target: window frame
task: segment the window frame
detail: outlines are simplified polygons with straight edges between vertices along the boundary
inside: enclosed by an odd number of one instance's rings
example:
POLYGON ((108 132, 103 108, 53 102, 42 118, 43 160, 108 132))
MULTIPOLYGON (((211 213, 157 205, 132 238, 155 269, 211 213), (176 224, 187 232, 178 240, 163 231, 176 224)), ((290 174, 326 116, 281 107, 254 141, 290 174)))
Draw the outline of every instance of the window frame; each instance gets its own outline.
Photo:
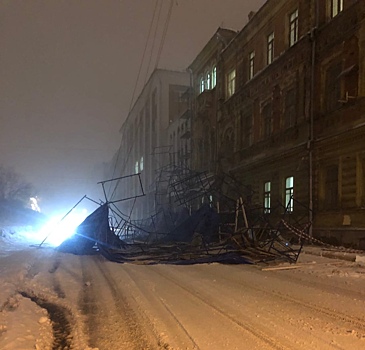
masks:
POLYGON ((205 86, 206 84, 206 89, 209 90, 211 89, 211 73, 209 71, 206 73, 205 86))
POLYGON ((283 123, 284 129, 287 129, 292 127, 296 125, 297 121, 298 105, 298 89, 296 85, 291 86, 285 90, 284 96, 284 100, 283 123))
POLYGON ((270 137, 273 133, 273 106, 272 101, 269 101, 262 106, 261 114, 262 118, 262 124, 263 128, 262 133, 263 138, 266 139, 270 137))
POLYGON ((236 90, 236 68, 231 68, 233 69, 230 69, 226 76, 226 94, 227 98, 229 98, 234 95, 234 94, 236 90))
POLYGON ((204 92, 205 90, 205 81, 203 76, 201 76, 199 80, 199 92, 200 94, 204 92))
POLYGON ((267 65, 269 65, 273 62, 274 58, 274 46, 275 36, 274 32, 271 32, 267 37, 267 65))
POLYGON ((330 18, 333 18, 340 14, 343 11, 344 7, 344 1, 342 0, 329 0, 329 10, 330 18))
POLYGON ((135 163, 135 174, 138 174, 139 172, 139 163, 138 159, 135 163))
POLYGON ((264 191, 263 195, 264 203, 264 214, 269 214, 271 211, 271 181, 266 181, 264 184, 264 191))
POLYGON ((324 167, 324 197, 323 206, 324 210, 338 209, 340 204, 340 166, 337 162, 332 164, 329 164, 324 167))
POLYGON ((285 201, 285 210, 291 213, 292 212, 294 211, 294 178, 293 176, 289 176, 285 178, 285 191, 284 195, 285 201))
POLYGON ((217 68, 215 64, 212 69, 212 89, 216 87, 217 81, 217 68))
POLYGON ((255 52, 254 50, 250 52, 248 57, 249 59, 249 64, 248 66, 249 68, 248 77, 250 81, 254 76, 255 74, 255 52))
POLYGON ((298 42, 299 36, 299 14, 298 7, 297 9, 290 13, 289 16, 289 47, 291 47, 298 42))
POLYGON ((342 78, 339 78, 343 69, 343 64, 342 60, 338 59, 333 59, 325 68, 325 79, 324 83, 323 104, 324 110, 328 113, 333 112, 341 107, 340 99, 341 101, 343 86, 343 82, 342 78))

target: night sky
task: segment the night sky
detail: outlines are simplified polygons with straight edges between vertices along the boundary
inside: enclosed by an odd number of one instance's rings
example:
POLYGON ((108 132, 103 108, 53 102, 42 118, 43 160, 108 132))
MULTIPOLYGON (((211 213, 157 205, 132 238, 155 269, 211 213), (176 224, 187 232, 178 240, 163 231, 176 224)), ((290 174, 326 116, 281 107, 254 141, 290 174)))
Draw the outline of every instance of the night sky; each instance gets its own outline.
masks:
MULTIPOLYGON (((103 180, 103 162, 108 162, 119 146, 119 129, 129 110, 154 11, 156 14, 138 83, 135 98, 155 66, 170 4, 170 0, 0 0, 0 164, 13 168, 36 187, 46 212, 57 210, 66 211, 85 194, 97 200, 102 197, 98 181, 103 180)), ((173 0, 172 12, 165 41, 158 64, 159 68, 185 70, 219 26, 239 31, 247 22, 247 15, 252 10, 256 11, 266 0, 173 0)))

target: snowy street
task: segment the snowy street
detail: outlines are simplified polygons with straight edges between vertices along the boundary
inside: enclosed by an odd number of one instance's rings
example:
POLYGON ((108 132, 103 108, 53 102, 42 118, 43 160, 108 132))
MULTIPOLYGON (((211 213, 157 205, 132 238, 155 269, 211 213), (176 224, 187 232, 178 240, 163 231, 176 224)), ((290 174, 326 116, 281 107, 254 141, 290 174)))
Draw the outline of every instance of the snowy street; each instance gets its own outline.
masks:
POLYGON ((207 264, 195 265, 144 265, 111 263, 100 256, 78 256, 61 253, 49 248, 24 247, 20 250, 8 251, 0 256, 0 348, 5 350, 52 349, 98 349, 102 350, 121 349, 200 349, 204 350, 237 349, 365 349, 365 266, 359 263, 316 256, 309 254, 302 254, 297 265, 285 264, 273 267, 268 266, 207 264))

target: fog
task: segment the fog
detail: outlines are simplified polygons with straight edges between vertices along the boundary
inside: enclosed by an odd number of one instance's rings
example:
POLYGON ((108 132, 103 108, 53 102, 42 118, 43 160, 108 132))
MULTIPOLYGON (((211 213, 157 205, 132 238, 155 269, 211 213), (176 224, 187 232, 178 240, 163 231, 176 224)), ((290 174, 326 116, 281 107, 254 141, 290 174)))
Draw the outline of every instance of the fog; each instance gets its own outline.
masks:
POLYGON ((13 168, 35 186, 45 211, 66 211, 85 194, 97 200, 102 197, 101 189, 97 182, 104 179, 103 162, 109 162, 119 145, 119 130, 131 106, 134 88, 136 86, 135 98, 154 67, 185 70, 219 26, 239 30, 247 23, 247 15, 252 10, 256 10, 266 1, 262 0, 224 0, 173 0, 171 18, 167 17, 171 1, 161 0, 0 0, 0 39, 2 50, 0 57, 0 164, 13 168), (154 12, 155 17, 147 48, 146 42, 154 12), (163 42, 163 28, 168 22, 168 29, 163 42), (141 66, 145 46, 146 53, 141 66), (162 50, 159 57, 159 46, 162 50))

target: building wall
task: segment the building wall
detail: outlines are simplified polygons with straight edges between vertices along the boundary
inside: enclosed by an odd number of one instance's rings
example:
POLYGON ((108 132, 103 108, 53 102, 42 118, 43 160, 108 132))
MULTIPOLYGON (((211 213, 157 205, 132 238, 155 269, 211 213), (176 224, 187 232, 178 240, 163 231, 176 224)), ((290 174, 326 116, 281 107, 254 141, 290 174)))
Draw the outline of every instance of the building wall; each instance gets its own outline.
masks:
POLYGON ((220 77, 219 81, 218 132, 218 168, 223 171, 229 171, 245 185, 253 191, 252 204, 264 208, 265 184, 270 182, 270 215, 281 214, 285 211, 286 200, 286 179, 290 177, 294 178, 294 200, 307 205, 294 204, 293 215, 303 215, 303 211, 308 212, 307 206, 309 200, 308 183, 308 126, 310 98, 311 44, 308 33, 311 28, 312 8, 309 1, 292 1, 268 1, 242 30, 222 54, 219 67, 220 77), (289 17, 298 9, 298 23, 295 43, 289 44, 289 17), (230 97, 228 92, 229 74, 233 68, 236 72, 235 91, 230 97), (268 37, 274 32, 273 56, 271 62, 267 62, 268 46, 268 37), (250 54, 254 51, 254 63, 253 76, 250 76, 250 54))
POLYGON ((363 136, 365 132, 364 63, 365 3, 361 1, 344 1, 344 10, 332 19, 324 3, 319 5, 320 23, 317 34, 315 99, 315 115, 314 124, 316 141, 313 146, 315 167, 314 226, 315 234, 329 239, 335 242, 340 242, 349 244, 354 242, 365 249, 365 224, 364 207, 365 199, 364 184, 365 180, 364 163, 364 157, 365 141, 363 136))
MULTIPOLYGON (((214 92, 203 93, 196 97, 195 105, 210 106, 204 110, 206 116, 216 116, 216 138, 214 163, 211 168, 218 172, 230 172, 252 191, 249 200, 256 206, 265 207, 265 183, 270 182, 270 197, 272 207, 276 203, 286 204, 286 178, 294 177, 294 208, 291 217, 307 215, 307 220, 313 220, 313 234, 320 237, 328 237, 339 242, 365 247, 365 218, 363 214, 365 199, 364 124, 365 68, 364 62, 365 38, 365 2, 360 0, 343 0, 343 7, 332 7, 332 0, 268 0, 226 47, 215 52, 204 50, 198 56, 203 63, 213 59, 217 64, 217 85, 214 92)), ((196 107, 194 117, 193 129, 197 136, 206 134, 207 129, 199 119, 203 114, 196 107)), ((201 65, 192 65, 193 75, 197 78, 201 73, 201 65)), ((194 164, 201 164, 202 160, 197 157, 194 164)), ((194 144, 193 152, 198 153, 194 144)))
POLYGON ((122 212, 128 215, 132 214, 132 219, 143 219, 155 213, 158 200, 162 190, 160 180, 161 169, 169 165, 171 152, 175 152, 171 148, 168 131, 171 123, 182 110, 181 101, 176 97, 189 87, 190 78, 188 72, 178 72, 158 69, 154 71, 138 98, 121 128, 121 145, 117 162, 118 176, 127 176, 127 178, 120 181, 113 200, 132 198, 128 200, 119 202, 118 206, 122 212), (142 188, 137 176, 129 176, 140 173, 142 188), (135 196, 142 196, 135 200, 135 196))
POLYGON ((193 110, 192 131, 192 169, 198 171, 212 173, 216 172, 217 158, 216 150, 217 140, 217 117, 218 67, 222 50, 226 47, 237 34, 235 31, 219 28, 189 67, 192 73, 193 89, 193 102, 192 106, 193 110))

